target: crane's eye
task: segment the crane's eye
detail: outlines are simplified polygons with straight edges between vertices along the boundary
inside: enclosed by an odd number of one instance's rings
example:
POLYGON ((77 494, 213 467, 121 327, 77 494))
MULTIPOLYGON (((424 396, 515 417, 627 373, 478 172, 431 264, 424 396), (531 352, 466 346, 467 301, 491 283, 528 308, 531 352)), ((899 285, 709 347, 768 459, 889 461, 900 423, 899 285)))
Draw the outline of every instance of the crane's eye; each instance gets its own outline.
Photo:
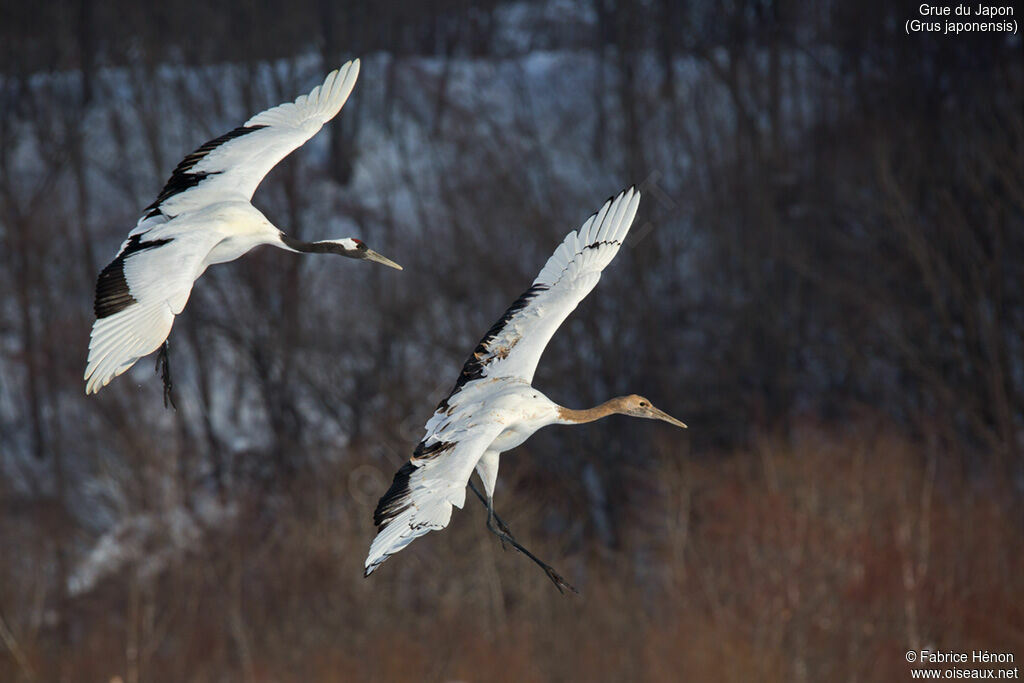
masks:
POLYGON ((642 401, 638 403, 640 407, 647 407, 647 403, 643 401, 642 401))

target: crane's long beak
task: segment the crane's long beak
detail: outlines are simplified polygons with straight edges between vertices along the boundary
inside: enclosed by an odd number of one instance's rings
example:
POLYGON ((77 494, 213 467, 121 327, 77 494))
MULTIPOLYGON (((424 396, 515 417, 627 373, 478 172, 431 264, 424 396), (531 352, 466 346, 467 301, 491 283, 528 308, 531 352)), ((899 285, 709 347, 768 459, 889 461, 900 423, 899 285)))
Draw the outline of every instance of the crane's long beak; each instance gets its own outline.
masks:
POLYGON ((403 270, 402 266, 374 251, 369 249, 367 249, 365 253, 365 259, 382 264, 389 267, 400 270, 403 270))
POLYGON ((664 421, 681 428, 687 428, 687 425, 681 421, 652 406, 650 409, 651 417, 664 421))

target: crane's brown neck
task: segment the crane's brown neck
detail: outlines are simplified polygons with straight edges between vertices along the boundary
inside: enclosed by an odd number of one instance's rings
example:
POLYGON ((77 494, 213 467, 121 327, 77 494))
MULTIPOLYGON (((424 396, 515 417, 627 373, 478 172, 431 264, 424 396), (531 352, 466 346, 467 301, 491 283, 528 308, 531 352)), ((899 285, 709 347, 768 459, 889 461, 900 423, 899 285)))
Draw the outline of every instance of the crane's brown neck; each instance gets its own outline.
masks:
POLYGON ((623 412, 621 404, 623 397, 616 397, 596 406, 592 408, 580 410, 571 409, 560 406, 558 408, 558 414, 560 421, 567 423, 578 424, 591 422, 613 414, 617 414, 623 412))

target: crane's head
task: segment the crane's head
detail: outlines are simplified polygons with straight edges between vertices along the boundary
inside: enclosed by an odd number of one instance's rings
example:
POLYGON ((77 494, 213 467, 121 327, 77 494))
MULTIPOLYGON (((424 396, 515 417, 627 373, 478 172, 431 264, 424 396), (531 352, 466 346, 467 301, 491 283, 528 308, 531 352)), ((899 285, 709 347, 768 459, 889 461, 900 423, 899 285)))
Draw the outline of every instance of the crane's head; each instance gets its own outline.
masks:
POLYGON ((403 270, 402 266, 367 247, 360 239, 348 238, 307 242, 293 238, 281 231, 280 238, 287 248, 296 251, 306 253, 333 253, 356 259, 366 260, 382 264, 399 270, 403 270))
POLYGON ((664 412, 656 408, 647 398, 634 394, 626 396, 620 398, 619 412, 631 416, 664 421, 681 428, 687 428, 687 425, 681 421, 670 416, 664 412))
POLYGON ((353 238, 347 238, 339 240, 331 240, 342 246, 344 249, 343 255, 347 256, 351 258, 362 259, 382 264, 386 266, 400 270, 403 270, 402 266, 367 247, 361 240, 353 238))

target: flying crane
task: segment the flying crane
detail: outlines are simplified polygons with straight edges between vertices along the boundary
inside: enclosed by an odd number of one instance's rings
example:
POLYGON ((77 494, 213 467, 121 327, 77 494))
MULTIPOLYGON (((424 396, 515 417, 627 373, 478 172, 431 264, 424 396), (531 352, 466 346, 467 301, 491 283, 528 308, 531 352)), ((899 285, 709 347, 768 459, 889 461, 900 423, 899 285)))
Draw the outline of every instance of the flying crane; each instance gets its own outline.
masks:
POLYGON ((167 341, 175 316, 183 311, 195 282, 210 265, 233 261, 259 245, 269 245, 296 253, 326 253, 375 262, 401 270, 401 266, 374 251, 355 237, 308 242, 293 238, 274 226, 251 202, 253 193, 266 174, 281 160, 312 137, 342 109, 354 86, 361 66, 357 59, 332 72, 308 94, 255 115, 241 126, 200 146, 177 165, 156 200, 148 206, 113 260, 98 276, 94 307, 96 319, 92 329, 85 375, 86 394, 95 393, 147 355, 159 349, 158 366, 163 366, 165 404, 170 396, 170 376, 167 361, 167 341))
POLYGON ((576 410, 560 406, 531 386, 534 372, 547 343, 565 319, 598 283, 601 273, 618 252, 635 217, 640 198, 640 192, 631 187, 605 203, 579 230, 570 232, 544 266, 535 280, 485 335, 464 366, 452 391, 439 405, 425 427, 426 433, 409 462, 401 467, 373 513, 378 531, 364 564, 367 577, 388 558, 425 533, 447 527, 454 507, 463 507, 467 485, 488 508, 487 529, 537 563, 560 590, 576 590, 551 567, 521 545, 494 511, 493 499, 500 454, 524 443, 535 431, 553 424, 573 425, 587 423, 614 414, 661 420, 684 429, 687 425, 656 408, 648 399, 637 395, 618 396, 590 409, 576 410), (474 469, 482 480, 485 496, 470 481, 474 469))

